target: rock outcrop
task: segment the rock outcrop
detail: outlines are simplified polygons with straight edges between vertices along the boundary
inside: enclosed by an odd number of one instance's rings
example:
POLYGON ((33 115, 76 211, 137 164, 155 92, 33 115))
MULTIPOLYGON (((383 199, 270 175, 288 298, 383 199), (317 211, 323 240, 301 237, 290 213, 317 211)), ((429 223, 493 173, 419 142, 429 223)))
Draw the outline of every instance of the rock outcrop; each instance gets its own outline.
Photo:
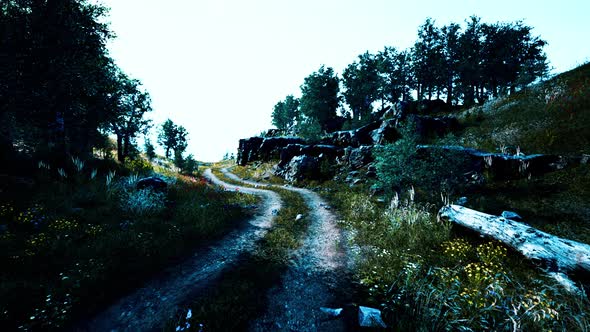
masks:
POLYGON ((440 146, 420 145, 418 148, 418 153, 426 153, 433 150, 440 150, 455 154, 470 163, 469 167, 472 171, 480 174, 485 171, 496 180, 516 179, 531 176, 536 176, 562 169, 573 164, 579 163, 576 158, 567 158, 562 156, 537 154, 531 155, 514 155, 498 153, 491 153, 469 148, 458 146, 440 146))
POLYGON ((282 175, 287 181, 292 182, 297 182, 306 179, 313 180, 321 178, 320 165, 320 158, 303 155, 293 157, 287 165, 278 172, 278 174, 282 175))
POLYGON ((269 137, 267 138, 255 137, 244 139, 240 139, 239 144, 237 158, 237 164, 243 166, 250 162, 257 161, 266 161, 280 158, 281 149, 291 144, 303 144, 306 142, 302 138, 294 137, 269 137))

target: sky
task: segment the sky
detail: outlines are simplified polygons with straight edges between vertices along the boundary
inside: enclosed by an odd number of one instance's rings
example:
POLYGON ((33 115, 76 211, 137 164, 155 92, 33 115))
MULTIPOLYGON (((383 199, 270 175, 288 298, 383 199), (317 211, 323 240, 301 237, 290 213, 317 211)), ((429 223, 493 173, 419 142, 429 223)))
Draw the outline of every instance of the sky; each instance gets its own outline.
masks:
POLYGON ((124 71, 132 77, 140 80, 151 96, 153 110, 149 116, 155 123, 154 129, 169 118, 189 131, 189 151, 200 161, 218 161, 227 153, 236 153, 239 139, 258 135, 271 127, 271 113, 275 104, 290 94, 300 97, 300 86, 308 75, 318 70, 322 64, 333 67, 338 74, 359 55, 367 51, 374 53, 388 46, 404 49, 411 47, 416 39, 418 26, 429 16, 440 26, 453 22, 462 23, 473 14, 488 23, 522 21, 535 29, 532 33, 549 42, 545 49, 554 73, 566 71, 590 60, 590 44, 586 41, 590 33, 590 0, 445 0, 418 0, 403 2, 396 0, 104 0, 99 2, 110 8, 108 19, 111 29, 117 37, 108 44, 110 54, 124 71))

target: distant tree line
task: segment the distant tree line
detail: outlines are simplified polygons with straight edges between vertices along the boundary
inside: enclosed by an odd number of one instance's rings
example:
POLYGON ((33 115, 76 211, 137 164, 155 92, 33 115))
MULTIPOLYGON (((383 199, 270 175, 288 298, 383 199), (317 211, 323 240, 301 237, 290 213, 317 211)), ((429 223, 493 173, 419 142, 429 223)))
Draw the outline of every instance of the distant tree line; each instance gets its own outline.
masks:
MULTIPOLYGON (((109 149, 109 135, 115 135, 117 143, 117 160, 122 161, 138 154, 136 139, 142 134, 147 135, 152 122, 144 116, 152 110, 150 96, 141 86, 141 82, 128 76, 117 66, 109 55, 105 44, 114 36, 104 18, 107 12, 106 8, 89 0, 24 0, 20 1, 1 1, 0 6, 0 149, 5 157, 19 152, 44 158, 64 159, 65 155, 75 155, 84 158, 91 157, 95 149, 109 149)), ((186 130, 182 127, 174 127, 174 143, 166 142, 166 157, 171 149, 182 159, 182 153, 186 148, 186 130)), ((152 149, 148 154, 156 154, 152 149)))
POLYGON ((439 27, 429 17, 418 29, 418 37, 413 47, 406 50, 399 50, 394 47, 386 47, 376 54, 367 52, 358 56, 357 60, 346 67, 340 79, 332 68, 323 66, 306 78, 301 86, 300 100, 291 95, 276 104, 272 116, 273 123, 278 129, 305 133, 319 130, 328 132, 340 129, 343 124, 349 127, 357 127, 369 121, 376 110, 383 111, 400 101, 412 101, 417 95, 418 105, 424 100, 443 99, 448 106, 457 105, 469 106, 475 103, 482 103, 490 97, 496 97, 515 92, 547 74, 548 68, 546 56, 543 49, 547 42, 532 34, 532 28, 520 22, 482 23, 479 17, 471 16, 464 26, 454 23, 439 27))

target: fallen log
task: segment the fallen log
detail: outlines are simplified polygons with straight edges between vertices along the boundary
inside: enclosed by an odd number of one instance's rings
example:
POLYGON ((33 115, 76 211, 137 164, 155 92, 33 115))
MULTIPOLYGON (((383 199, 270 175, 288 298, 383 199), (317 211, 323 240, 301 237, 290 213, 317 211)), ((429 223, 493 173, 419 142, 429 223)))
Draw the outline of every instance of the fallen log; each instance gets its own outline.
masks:
POLYGON ((590 273, 590 245, 558 237, 544 232, 522 223, 501 217, 487 214, 457 205, 446 205, 439 212, 439 218, 462 226, 502 242, 508 246, 519 252, 527 258, 543 264, 545 271, 553 278, 570 291, 578 292, 579 290, 567 276, 568 273, 576 272, 586 274, 590 273))

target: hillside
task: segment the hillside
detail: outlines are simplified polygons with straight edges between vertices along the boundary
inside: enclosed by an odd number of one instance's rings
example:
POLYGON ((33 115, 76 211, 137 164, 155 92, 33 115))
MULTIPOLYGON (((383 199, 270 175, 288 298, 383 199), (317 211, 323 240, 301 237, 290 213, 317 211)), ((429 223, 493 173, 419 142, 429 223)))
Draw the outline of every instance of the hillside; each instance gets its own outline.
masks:
MULTIPOLYGON (((493 216, 518 214, 513 218, 562 239, 557 241, 578 241, 584 249, 590 242, 590 148, 590 63, 510 95, 471 108, 439 113, 411 110, 406 114, 385 118, 353 130, 335 132, 316 140, 271 135, 240 140, 237 164, 230 170, 246 179, 268 183, 303 186, 318 192, 328 200, 342 219, 339 225, 350 234, 356 286, 354 302, 381 308, 386 323, 401 330, 421 330, 427 326, 482 330, 587 330, 590 325, 586 320, 590 307, 586 296, 572 295, 563 279, 550 277, 555 272, 561 272, 554 261, 529 261, 512 247, 460 227, 436 220, 440 206, 455 203, 493 216)), ((567 275, 582 292, 588 290, 587 271, 580 270, 567 275)), ((511 242, 522 243, 517 233, 511 242)), ((538 231, 522 225, 532 233, 538 231)))
POLYGON ((545 82, 535 85, 508 97, 491 101, 482 106, 464 111, 458 115, 465 129, 461 136, 466 146, 492 151, 497 150, 502 146, 514 148, 519 146, 524 153, 562 154, 577 155, 590 153, 590 64, 586 64, 570 71, 560 74, 545 82))

